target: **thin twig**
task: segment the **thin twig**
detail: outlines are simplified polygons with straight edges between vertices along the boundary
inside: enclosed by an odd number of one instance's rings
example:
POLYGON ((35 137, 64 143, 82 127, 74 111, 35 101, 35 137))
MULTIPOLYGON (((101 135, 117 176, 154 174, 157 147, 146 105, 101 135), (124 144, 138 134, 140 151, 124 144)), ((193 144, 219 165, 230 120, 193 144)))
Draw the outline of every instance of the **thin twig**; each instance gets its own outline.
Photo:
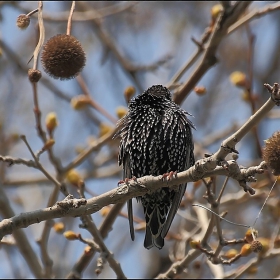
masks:
POLYGON ((228 31, 228 35, 235 31, 243 25, 254 19, 258 18, 265 15, 278 10, 280 9, 280 4, 279 2, 275 2, 277 3, 270 4, 260 9, 255 9, 246 15, 241 18, 236 22, 229 27, 228 31))
POLYGON ((197 83, 202 77, 212 66, 216 64, 217 60, 215 55, 217 49, 223 38, 227 35, 227 31, 228 27, 232 25, 251 3, 251 1, 241 2, 236 1, 234 5, 230 7, 222 13, 220 15, 216 22, 215 26, 212 31, 211 38, 209 39, 203 55, 198 65, 191 74, 189 78, 183 85, 180 90, 174 93, 174 100, 177 104, 181 104, 185 98, 186 98, 197 83))
POLYGON ((38 12, 40 10, 37 8, 32 11, 26 14, 27 17, 29 17, 38 12))
POLYGON ((101 235, 97 228, 93 222, 88 216, 84 216, 84 219, 86 223, 86 227, 85 227, 91 234, 102 251, 106 253, 107 259, 108 262, 110 266, 116 274, 118 279, 127 279, 127 278, 123 272, 119 262, 116 261, 111 252, 110 252, 105 244, 101 235))
POLYGON ((269 198, 272 191, 277 182, 277 179, 276 179, 269 192, 259 212, 252 226, 253 227, 254 227, 256 223, 259 218, 262 211, 267 202, 268 198, 269 198))
MULTIPOLYGON (((35 161, 37 166, 48 179, 54 183, 57 188, 62 190, 63 189, 61 183, 57 180, 45 170, 45 169, 40 163, 36 157, 27 140, 25 136, 24 135, 20 135, 21 139, 23 140, 35 161)), ((69 195, 68 194, 66 191, 65 196, 69 195)))
POLYGON ((34 70, 37 69, 38 63, 38 58, 40 50, 43 44, 44 44, 45 32, 43 20, 42 10, 43 8, 43 1, 39 1, 38 14, 39 33, 39 40, 37 45, 34 51, 33 56, 34 59, 33 64, 33 68, 34 70))
MULTIPOLYGON (((14 231, 13 236, 16 242, 16 244, 23 258, 26 262, 28 267, 33 275, 37 278, 42 279, 40 278, 44 278, 43 270, 37 255, 33 249, 30 243, 30 235, 28 238, 24 230, 21 229, 14 231)), ((2 187, 1 185, 0 188, 0 206, 1 216, 4 217, 11 217, 15 215, 15 213, 11 206, 9 202, 10 200, 7 196, 2 187)))
POLYGON ((72 1, 72 5, 71 7, 69 16, 67 25, 67 29, 66 34, 70 36, 71 34, 71 32, 72 18, 75 8, 75 1, 72 1))
POLYGON ((103 108, 96 102, 92 99, 90 92, 82 76, 80 75, 79 74, 76 78, 76 79, 84 94, 90 98, 90 105, 107 118, 115 125, 118 120, 114 117, 112 116, 103 108))
MULTIPOLYGON (((72 279, 81 278, 82 273, 86 268, 92 259, 95 253, 94 249, 91 252, 86 254, 85 252, 81 255, 77 262, 74 265, 71 271, 66 277, 68 279, 72 279)), ((125 203, 121 203, 114 205, 111 210, 106 217, 103 222, 99 229, 101 235, 103 239, 105 239, 110 231, 112 227, 112 226, 119 214, 125 203)))
POLYGON ((248 225, 235 223, 228 220, 224 218, 220 215, 212 210, 202 205, 196 204, 192 204, 192 206, 197 206, 205 209, 213 214, 220 219, 221 219, 227 222, 228 223, 238 226, 249 228, 252 227, 248 225))
POLYGON ((227 176, 222 187, 220 192, 216 201, 218 202, 216 203, 220 203, 222 196, 224 192, 224 191, 229 179, 229 177, 227 176))
MULTIPOLYGON (((141 2, 139 1, 121 1, 121 2, 96 10, 94 9, 90 9, 82 12, 78 11, 76 11, 74 15, 73 13, 72 21, 82 22, 89 21, 96 19, 99 19, 119 13, 123 12, 132 8, 137 4, 141 2)), ((69 13, 65 11, 66 12, 60 12, 44 13, 44 19, 45 21, 56 22, 61 22, 68 21, 69 17, 69 13)), ((10 2, 10 4, 17 8, 25 13, 28 13, 28 9, 27 9, 18 5, 20 4, 16 2, 10 2)), ((30 11, 30 16, 33 15, 30 11)), ((34 11, 31 12, 35 12, 35 9, 34 11)))
POLYGON ((48 250, 48 242, 50 233, 50 229, 51 229, 54 222, 52 221, 54 220, 47 220, 44 226, 42 234, 39 240, 37 240, 37 242, 40 248, 40 250, 43 266, 44 264, 45 273, 44 273, 46 278, 52 278, 53 276, 53 271, 52 273, 53 266, 53 262, 49 255, 48 250))
POLYGON ((76 166, 77 166, 85 160, 93 151, 97 150, 103 146, 103 145, 112 140, 113 135, 116 133, 117 128, 116 128, 112 130, 113 131, 107 133, 103 136, 98 139, 92 143, 91 143, 89 147, 85 149, 70 163, 63 169, 63 173, 65 173, 76 166))

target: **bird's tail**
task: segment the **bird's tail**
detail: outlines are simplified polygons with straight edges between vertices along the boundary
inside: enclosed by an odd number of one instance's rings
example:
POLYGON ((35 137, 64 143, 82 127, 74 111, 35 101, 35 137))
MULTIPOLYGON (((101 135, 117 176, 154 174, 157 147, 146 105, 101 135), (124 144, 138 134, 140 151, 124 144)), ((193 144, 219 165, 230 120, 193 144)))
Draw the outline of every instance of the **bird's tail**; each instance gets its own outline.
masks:
POLYGON ((152 248, 154 246, 160 249, 164 246, 164 236, 162 236, 162 231, 164 227, 166 220, 166 216, 168 212, 168 208, 170 208, 166 205, 153 205, 149 204, 144 207, 146 222, 146 233, 144 243, 144 247, 148 249, 152 248))
POLYGON ((148 249, 152 248, 154 246, 160 249, 164 246, 164 239, 167 234, 173 220, 176 214, 183 196, 185 192, 187 184, 183 184, 185 185, 180 185, 178 191, 170 190, 164 188, 157 192, 151 195, 147 195, 141 198, 144 209, 145 216, 146 222, 146 234, 144 242, 144 247, 148 249))
POLYGON ((150 249, 155 246, 156 247, 159 249, 161 249, 164 245, 164 239, 160 234, 156 237, 157 236, 152 235, 150 226, 147 225, 146 228, 146 232, 144 242, 144 246, 146 249, 150 249))

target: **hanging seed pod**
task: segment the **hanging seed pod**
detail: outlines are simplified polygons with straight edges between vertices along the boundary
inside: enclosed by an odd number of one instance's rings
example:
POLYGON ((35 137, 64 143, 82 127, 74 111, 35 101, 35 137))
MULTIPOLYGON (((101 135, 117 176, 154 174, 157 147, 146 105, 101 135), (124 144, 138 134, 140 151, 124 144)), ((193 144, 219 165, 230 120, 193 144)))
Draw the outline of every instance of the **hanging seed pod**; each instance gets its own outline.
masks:
POLYGON ((30 22, 30 17, 24 14, 20 14, 17 19, 17 22, 16 23, 18 28, 22 29, 23 30, 27 28, 29 26, 30 22))
POLYGON ((263 150, 263 159, 272 170, 273 174, 276 176, 280 175, 280 131, 276 131, 271 137, 266 140, 265 141, 265 146, 263 150))
POLYGON ((77 76, 82 70, 85 65, 86 59, 85 53, 80 43, 74 36, 63 34, 59 34, 49 39, 45 45, 44 45, 41 57, 41 61, 45 72, 53 78, 63 80, 68 80, 73 78, 77 76))

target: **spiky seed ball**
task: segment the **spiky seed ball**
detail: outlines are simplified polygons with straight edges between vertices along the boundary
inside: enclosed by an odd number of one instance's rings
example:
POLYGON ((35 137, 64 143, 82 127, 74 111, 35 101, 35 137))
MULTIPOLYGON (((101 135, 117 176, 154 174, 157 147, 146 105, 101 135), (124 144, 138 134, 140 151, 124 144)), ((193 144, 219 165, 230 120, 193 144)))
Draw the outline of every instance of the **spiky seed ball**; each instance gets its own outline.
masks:
POLYGON ((71 79, 77 76, 82 70, 85 65, 86 59, 85 53, 80 43, 74 36, 63 34, 59 34, 49 39, 45 45, 44 45, 41 57, 41 61, 45 72, 55 79, 66 80, 71 79))
POLYGON ((272 170, 273 174, 276 176, 280 175, 280 131, 276 131, 268 140, 265 141, 265 146, 263 150, 263 159, 272 170))
POLYGON ((30 82, 35 83, 37 83, 40 79, 42 76, 41 71, 34 69, 29 69, 28 71, 28 75, 30 82))
POLYGON ((265 253, 269 250, 270 246, 270 240, 269 238, 259 237, 258 240, 261 244, 262 246, 261 255, 265 255, 265 253))
POLYGON ((261 252, 263 248, 262 243, 260 241, 256 240, 254 240, 251 244, 251 250, 256 253, 261 252))
POLYGON ((17 19, 17 22, 16 23, 18 28, 22 29, 22 30, 27 28, 29 26, 30 22, 30 17, 24 14, 20 14, 17 19))

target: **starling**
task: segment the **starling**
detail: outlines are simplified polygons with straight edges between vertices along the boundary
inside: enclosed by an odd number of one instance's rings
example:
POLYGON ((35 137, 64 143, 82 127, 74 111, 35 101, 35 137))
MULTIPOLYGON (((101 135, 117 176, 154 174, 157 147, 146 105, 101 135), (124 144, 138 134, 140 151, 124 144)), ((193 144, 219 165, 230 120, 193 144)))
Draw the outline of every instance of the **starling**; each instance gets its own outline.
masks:
MULTIPOLYGON (((123 178, 141 177, 147 175, 159 176, 174 171, 180 172, 185 170, 194 164, 193 144, 191 128, 195 128, 191 121, 187 117, 189 114, 172 101, 170 91, 165 87, 161 85, 154 85, 130 101, 128 108, 128 113, 117 123, 118 129, 114 137, 121 137, 118 161, 119 165, 123 165, 123 178)), ((148 193, 142 196, 136 197, 137 201, 142 203, 146 222, 146 233, 144 243, 144 247, 149 249, 154 246, 160 249, 164 246, 164 239, 174 218, 186 189, 187 184, 182 184, 178 186, 168 187, 163 187, 152 193, 148 193)), ((132 212, 132 198, 127 203, 131 238, 134 240, 133 213, 132 212)))

